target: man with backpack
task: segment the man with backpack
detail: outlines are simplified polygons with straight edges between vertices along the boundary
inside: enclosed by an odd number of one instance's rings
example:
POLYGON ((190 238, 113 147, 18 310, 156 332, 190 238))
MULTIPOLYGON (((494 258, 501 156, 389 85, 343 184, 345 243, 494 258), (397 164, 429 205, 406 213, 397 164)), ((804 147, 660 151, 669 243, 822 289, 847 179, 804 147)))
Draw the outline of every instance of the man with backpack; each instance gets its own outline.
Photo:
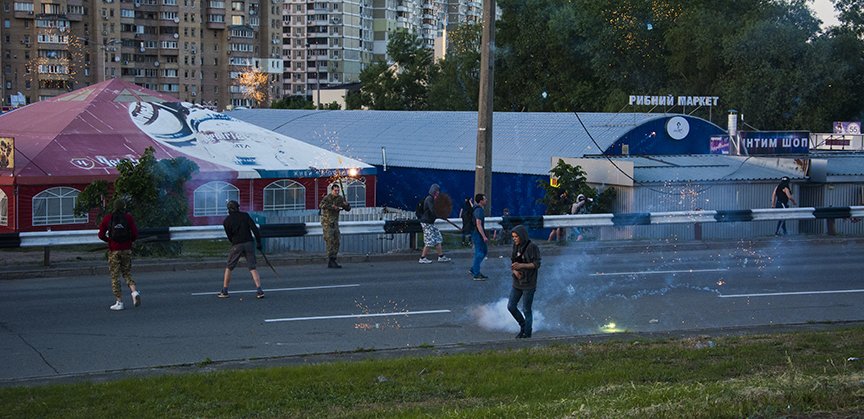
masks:
POLYGON ((462 222, 461 238, 463 246, 468 246, 472 243, 470 242, 472 233, 475 227, 473 218, 474 202, 473 197, 467 197, 463 202, 462 208, 460 210, 459 217, 461 218, 462 222))
POLYGON ((123 276, 131 292, 133 304, 137 308, 141 303, 141 298, 131 274, 132 245, 139 235, 132 215, 127 212, 125 202, 120 199, 114 202, 113 212, 104 217, 99 227, 98 237, 103 241, 107 242, 109 247, 108 254, 109 271, 111 276, 112 290, 116 300, 114 305, 110 306, 111 310, 118 311, 124 309, 119 276, 123 276))
POLYGON ((440 187, 436 184, 432 184, 429 189, 429 193, 423 201, 422 210, 418 207, 417 214, 423 231, 424 239, 424 245, 419 262, 421 264, 428 264, 433 262, 426 257, 430 248, 435 248, 438 255, 437 262, 449 262, 451 259, 443 254, 443 247, 442 249, 443 238, 439 230, 434 224, 437 217, 435 210, 435 200, 440 194, 440 187))

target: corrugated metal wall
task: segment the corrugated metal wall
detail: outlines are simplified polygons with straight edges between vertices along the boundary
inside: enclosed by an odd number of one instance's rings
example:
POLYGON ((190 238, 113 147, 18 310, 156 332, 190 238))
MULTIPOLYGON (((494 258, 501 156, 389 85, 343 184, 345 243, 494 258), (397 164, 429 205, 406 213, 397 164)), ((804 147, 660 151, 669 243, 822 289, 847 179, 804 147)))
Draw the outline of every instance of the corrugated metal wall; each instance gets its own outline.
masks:
MULTIPOLYGON (((340 253, 363 254, 377 254, 386 253, 396 250, 410 248, 410 236, 406 234, 385 234, 341 235, 340 242, 340 253)), ((272 238, 266 239, 267 252, 275 253, 297 252, 324 253, 325 247, 322 235, 286 238, 272 238)), ((349 212, 341 212, 339 222, 408 219, 414 219, 414 213, 391 208, 371 207, 369 208, 354 208, 349 212)), ((267 211, 251 213, 260 223, 263 219, 263 224, 304 223, 311 223, 320 222, 320 216, 317 210, 304 210, 302 211, 267 211)))
MULTIPOLYGON (((673 183, 654 185, 638 185, 632 188, 618 188, 618 197, 615 209, 615 213, 685 211, 702 210, 733 210, 767 208, 771 208, 771 195, 776 185, 776 181, 739 183, 735 182, 695 183, 689 184, 673 183)), ((695 224, 681 224, 623 227, 604 227, 601 235, 601 239, 662 239, 693 240, 696 235, 696 229, 701 228, 702 240, 743 238, 772 235, 776 227, 776 222, 734 222, 701 224, 698 228, 695 224)), ((791 221, 786 223, 789 234, 798 234, 798 221, 791 221)), ((793 185, 793 194, 798 200, 799 190, 793 185)))
MULTIPOLYGON (((688 211, 700 209, 711 210, 731 210, 771 208, 771 197, 777 181, 740 183, 724 182, 701 184, 638 185, 632 188, 616 187, 617 192, 616 213, 688 211)), ((777 221, 757 222, 744 222, 696 224, 684 224, 620 227, 604 227, 599 229, 599 238, 605 240, 635 239, 694 240, 697 229, 701 229, 702 240, 747 238, 773 235, 776 229, 777 221)), ((792 192, 800 207, 823 207, 864 205, 864 185, 852 183, 835 184, 792 184, 792 192)), ((788 234, 828 234, 827 221, 823 220, 802 221, 787 221, 788 234)), ((839 219, 834 221, 836 235, 857 236, 864 235, 864 220, 848 219, 839 219)))

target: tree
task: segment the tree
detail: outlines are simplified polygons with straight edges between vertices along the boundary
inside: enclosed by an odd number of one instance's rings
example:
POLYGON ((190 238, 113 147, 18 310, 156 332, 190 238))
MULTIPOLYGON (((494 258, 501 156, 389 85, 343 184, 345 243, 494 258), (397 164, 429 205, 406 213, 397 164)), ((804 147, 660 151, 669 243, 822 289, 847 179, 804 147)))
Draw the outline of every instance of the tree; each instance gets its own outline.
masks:
POLYGON ((478 110, 479 88, 480 50, 482 25, 474 24, 458 25, 454 30, 448 33, 449 46, 445 58, 439 61, 431 75, 429 86, 429 110, 460 110, 464 111, 478 110))
MULTIPOLYGON (((100 219, 109 212, 116 200, 126 200, 128 210, 133 214, 139 228, 188 225, 188 206, 184 186, 198 168, 194 162, 183 157, 171 159, 156 160, 153 147, 148 147, 138 161, 122 160, 116 167, 119 174, 115 181, 112 196, 108 182, 101 180, 95 181, 88 185, 80 195, 74 211, 79 216, 96 209, 100 219)), ((136 247, 138 254, 178 254, 181 248, 180 243, 144 243, 136 247)))
POLYGON ((545 191, 544 197, 537 201, 546 206, 546 214, 553 215, 568 214, 579 193, 594 201, 587 206, 587 213, 612 213, 617 195, 616 189, 609 187, 605 188, 602 192, 588 185, 585 173, 580 166, 573 166, 559 159, 555 167, 549 171, 552 177, 558 181, 555 187, 550 182, 538 181, 538 186, 545 191), (566 191, 566 198, 561 197, 566 191))
POLYGON ((293 96, 285 97, 279 100, 274 101, 270 104, 270 108, 275 109, 314 109, 314 105, 312 101, 308 98, 304 96, 300 95, 295 95, 293 96))
POLYGON ((387 48, 387 55, 393 61, 389 63, 381 61, 372 64, 361 72, 360 76, 361 88, 361 104, 371 109, 382 110, 425 110, 427 106, 428 87, 430 74, 433 67, 431 51, 424 47, 422 40, 415 34, 402 29, 391 32, 387 48))
POLYGON ((255 68, 250 68, 238 75, 237 84, 242 88, 244 96, 247 98, 255 101, 258 108, 268 99, 269 93, 269 75, 255 68))

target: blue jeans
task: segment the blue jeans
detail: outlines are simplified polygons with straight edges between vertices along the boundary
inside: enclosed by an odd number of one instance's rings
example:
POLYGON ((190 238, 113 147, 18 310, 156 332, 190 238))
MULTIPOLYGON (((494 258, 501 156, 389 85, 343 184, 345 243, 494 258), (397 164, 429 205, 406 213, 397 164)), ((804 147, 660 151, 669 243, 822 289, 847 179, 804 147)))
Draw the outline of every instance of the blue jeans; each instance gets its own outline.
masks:
MULTIPOLYGON (((779 235, 782 227, 782 232, 785 236, 787 233, 786 224, 786 220, 779 220, 777 224, 777 226, 775 230, 775 235, 779 235)), ((783 204, 778 201, 775 205, 774 208, 788 208, 788 204, 786 205, 783 204)))
POLYGON ((488 250, 487 243, 483 239, 481 235, 477 230, 471 233, 474 249, 474 254, 472 267, 470 272, 475 276, 480 274, 480 266, 487 254, 488 250))
POLYGON ((526 290, 518 289, 514 287, 511 290, 507 307, 509 311, 514 318, 522 327, 523 332, 530 337, 532 331, 533 319, 532 307, 534 296, 536 289, 530 289, 526 290), (518 301, 524 297, 523 306, 524 315, 517 309, 518 301))

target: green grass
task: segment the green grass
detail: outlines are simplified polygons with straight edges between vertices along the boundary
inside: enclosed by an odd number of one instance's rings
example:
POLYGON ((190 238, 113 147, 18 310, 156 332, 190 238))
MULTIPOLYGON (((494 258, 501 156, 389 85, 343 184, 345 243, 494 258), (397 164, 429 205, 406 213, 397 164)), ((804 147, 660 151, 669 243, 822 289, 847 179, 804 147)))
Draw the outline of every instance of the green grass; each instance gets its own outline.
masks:
POLYGON ((208 372, 124 380, 99 384, 87 383, 41 387, 0 389, 0 414, 4 417, 223 417, 465 417, 809 417, 851 417, 864 415, 864 361, 846 361, 851 356, 860 356, 864 346, 864 327, 829 331, 714 338, 715 347, 704 346, 708 338, 563 344, 483 353, 324 364, 235 371, 208 372))

